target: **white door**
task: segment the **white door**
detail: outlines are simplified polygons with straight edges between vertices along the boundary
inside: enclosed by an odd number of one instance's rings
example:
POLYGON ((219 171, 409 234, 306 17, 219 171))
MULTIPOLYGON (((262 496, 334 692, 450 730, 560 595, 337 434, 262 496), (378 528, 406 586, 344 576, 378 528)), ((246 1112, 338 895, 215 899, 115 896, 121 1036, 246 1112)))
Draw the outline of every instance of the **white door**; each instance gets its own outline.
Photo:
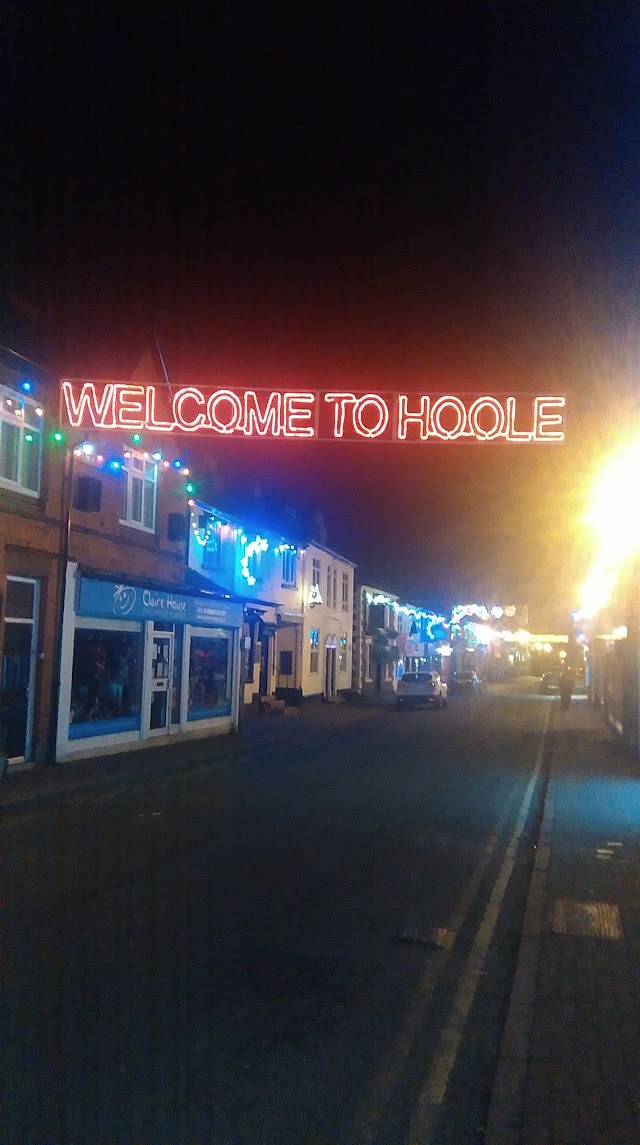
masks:
POLYGON ((153 632, 149 646, 149 682, 147 720, 146 724, 149 736, 167 734, 169 727, 171 708, 171 697, 173 633, 159 633, 153 632))

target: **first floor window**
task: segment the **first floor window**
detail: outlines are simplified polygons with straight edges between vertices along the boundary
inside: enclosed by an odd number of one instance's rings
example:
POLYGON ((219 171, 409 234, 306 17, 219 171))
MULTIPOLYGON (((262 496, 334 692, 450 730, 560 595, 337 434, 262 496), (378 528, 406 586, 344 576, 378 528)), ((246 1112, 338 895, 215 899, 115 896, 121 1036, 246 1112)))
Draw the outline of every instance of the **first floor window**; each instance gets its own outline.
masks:
POLYGON ((283 586, 295 586, 296 582, 297 562, 297 553, 295 549, 285 549, 282 555, 282 582, 283 586))
POLYGON ((326 594, 326 602, 327 606, 331 606, 331 598, 332 576, 332 572, 331 567, 329 564, 327 567, 326 594))
POLYGON ((222 543, 222 531, 220 525, 216 525, 212 531, 207 531, 205 544, 203 554, 203 568, 210 570, 217 570, 221 569, 223 564, 222 543))
POLYGON ((231 661, 229 636, 222 630, 212 630, 210 635, 192 635, 190 644, 189 665, 189 692, 187 717, 189 721, 227 715, 231 714, 231 661))
POLYGON ((142 673, 142 635, 138 624, 134 630, 75 629, 69 729, 69 740, 139 729, 140 723, 142 673))
POLYGON ((334 565, 333 572, 333 586, 332 605, 334 609, 337 607, 337 569, 334 565))
POLYGON ((312 564, 312 585, 320 587, 321 575, 321 564, 319 559, 313 557, 312 564))
POLYGON ((131 451, 126 459, 125 480, 123 495, 122 522, 150 531, 155 531, 157 474, 158 466, 142 454, 131 451))
POLYGON ((349 607, 349 578, 347 573, 343 572, 342 577, 341 603, 342 611, 348 611, 349 607))
POLYGON ((310 631, 310 673, 316 673, 319 671, 319 630, 313 627, 310 631))
POLYGON ((42 412, 33 400, 22 397, 18 397, 15 392, 5 387, 0 387, 0 484, 31 494, 38 494, 40 486, 40 471, 42 432, 42 412))
POLYGON ((348 638, 346 632, 340 635, 338 665, 339 671, 347 671, 348 646, 348 638))

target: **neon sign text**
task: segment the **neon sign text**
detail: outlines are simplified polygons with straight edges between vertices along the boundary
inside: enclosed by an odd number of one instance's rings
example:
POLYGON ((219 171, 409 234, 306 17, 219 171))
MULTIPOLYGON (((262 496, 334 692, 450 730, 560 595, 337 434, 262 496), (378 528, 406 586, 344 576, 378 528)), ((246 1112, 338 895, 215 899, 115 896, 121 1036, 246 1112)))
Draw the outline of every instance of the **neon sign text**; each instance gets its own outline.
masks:
POLYGON ((118 382, 66 379, 62 383, 61 405, 63 417, 73 428, 87 428, 207 434, 212 436, 396 442, 463 441, 525 443, 555 443, 564 441, 565 398, 561 396, 383 393, 340 391, 273 390, 185 387, 174 388, 118 382))

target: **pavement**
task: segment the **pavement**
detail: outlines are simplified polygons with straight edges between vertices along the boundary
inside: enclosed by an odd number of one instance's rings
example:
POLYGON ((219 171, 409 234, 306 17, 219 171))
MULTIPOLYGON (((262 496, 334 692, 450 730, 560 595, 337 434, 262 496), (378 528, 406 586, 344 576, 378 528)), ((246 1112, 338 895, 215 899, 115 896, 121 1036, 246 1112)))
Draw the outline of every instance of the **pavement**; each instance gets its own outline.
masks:
POLYGON ((0 786, 0 809, 38 802, 54 803, 61 797, 80 794, 117 785, 128 785, 199 768, 224 764, 230 759, 276 746, 306 742, 311 737, 338 729, 376 714, 389 705, 388 699, 380 696, 377 701, 348 703, 340 701, 329 704, 313 701, 298 707, 287 708, 284 713, 257 716, 257 708, 246 707, 239 729, 236 733, 184 740, 154 741, 150 746, 61 763, 44 765, 9 772, 0 786))
POLYGON ((640 765, 604 728, 600 717, 583 698, 574 698, 570 710, 562 713, 555 699, 548 743, 549 778, 518 959, 485 1136, 486 1145, 638 1145, 640 1129, 640 765))

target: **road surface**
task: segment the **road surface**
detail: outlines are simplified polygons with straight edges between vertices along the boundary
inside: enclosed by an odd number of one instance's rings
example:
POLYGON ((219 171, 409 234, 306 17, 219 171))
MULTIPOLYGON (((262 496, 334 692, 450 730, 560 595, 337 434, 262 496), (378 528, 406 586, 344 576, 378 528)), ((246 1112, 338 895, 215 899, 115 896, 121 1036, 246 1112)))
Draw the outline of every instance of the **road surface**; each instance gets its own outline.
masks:
POLYGON ((0 890, 4 916, 1 1140, 11 1145, 460 1145, 481 1143, 516 958, 545 778, 545 731, 553 704, 525 681, 488 688, 482 696, 451 699, 447 711, 377 711, 339 730, 169 777, 5 812, 1 823, 0 890))

